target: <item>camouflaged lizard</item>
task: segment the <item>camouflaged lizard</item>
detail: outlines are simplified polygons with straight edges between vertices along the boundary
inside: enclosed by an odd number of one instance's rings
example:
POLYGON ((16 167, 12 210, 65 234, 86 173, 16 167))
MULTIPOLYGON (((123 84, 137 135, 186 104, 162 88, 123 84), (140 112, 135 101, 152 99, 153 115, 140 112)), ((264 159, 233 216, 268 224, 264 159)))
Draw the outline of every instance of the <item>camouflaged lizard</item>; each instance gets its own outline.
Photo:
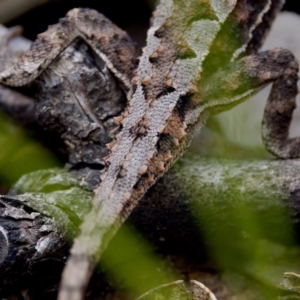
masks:
MULTIPOLYGON (((145 193, 166 171, 186 149, 196 129, 203 127, 209 116, 228 109, 247 99, 271 82, 273 85, 264 115, 262 133, 264 142, 268 150, 277 156, 284 158, 300 157, 299 138, 288 139, 288 130, 295 104, 295 98, 297 94, 298 63, 290 50, 278 49, 257 53, 268 30, 282 4, 283 0, 187 0, 162 0, 154 13, 151 26, 148 32, 147 43, 138 62, 138 50, 125 33, 119 29, 103 16, 92 10, 86 9, 73 9, 56 25, 52 26, 35 41, 29 50, 16 63, 6 66, 0 74, 0 82, 7 85, 16 86, 26 85, 36 79, 64 49, 78 37, 82 38, 104 61, 109 69, 127 92, 128 104, 126 110, 115 120, 119 127, 116 133, 115 140, 108 145, 110 153, 106 159, 106 168, 100 185, 95 191, 92 210, 86 217, 81 227, 82 232, 76 239, 63 274, 59 299, 83 299, 85 291, 96 264, 111 238, 145 193)), ((207 292, 198 299, 213 299, 211 293, 207 292)))

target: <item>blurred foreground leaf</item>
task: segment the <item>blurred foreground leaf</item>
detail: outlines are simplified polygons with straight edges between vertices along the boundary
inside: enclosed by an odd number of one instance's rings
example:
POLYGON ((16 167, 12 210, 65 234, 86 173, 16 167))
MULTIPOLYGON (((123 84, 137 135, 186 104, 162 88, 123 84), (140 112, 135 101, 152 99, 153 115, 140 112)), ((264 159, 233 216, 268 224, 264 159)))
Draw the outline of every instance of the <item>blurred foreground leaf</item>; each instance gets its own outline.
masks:
MULTIPOLYGON (((281 198, 273 200, 283 204, 277 206, 257 208, 257 203, 247 201, 248 197, 245 193, 239 180, 230 180, 228 177, 225 188, 222 192, 216 186, 215 195, 218 199, 218 207, 213 207, 210 199, 214 198, 214 192, 209 195, 202 195, 202 201, 197 201, 193 210, 196 219, 207 241, 210 256, 222 272, 236 273, 245 276, 254 286, 258 287, 264 297, 261 299, 273 299, 278 296, 276 288, 280 281, 284 272, 290 269, 300 269, 300 263, 298 262, 299 252, 299 248, 297 248, 291 221, 284 203, 284 199, 281 198)), ((256 198, 264 201, 265 195, 257 193, 256 198)), ((247 192, 251 193, 250 186, 247 192)), ((254 192, 256 187, 252 187, 254 192)))
POLYGON ((60 165, 57 159, 46 149, 37 142, 29 138, 26 134, 24 130, 17 126, 7 117, 1 113, 0 117, 0 180, 1 184, 10 185, 16 181, 21 175, 38 170, 58 166, 60 165))
POLYGON ((136 297, 160 285, 172 282, 178 280, 181 276, 173 268, 168 261, 162 259, 159 255, 154 252, 152 247, 146 242, 142 236, 131 227, 125 224, 118 233, 118 238, 112 241, 101 259, 101 264, 105 269, 109 277, 118 283, 118 287, 127 291, 127 293, 136 297))

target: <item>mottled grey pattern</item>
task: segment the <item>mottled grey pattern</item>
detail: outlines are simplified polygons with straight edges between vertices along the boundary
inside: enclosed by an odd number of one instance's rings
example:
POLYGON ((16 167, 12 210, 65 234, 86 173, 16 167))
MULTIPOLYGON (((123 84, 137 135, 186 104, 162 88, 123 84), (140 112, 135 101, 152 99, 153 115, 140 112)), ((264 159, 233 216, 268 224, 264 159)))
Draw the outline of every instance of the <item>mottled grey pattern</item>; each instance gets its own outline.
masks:
MULTIPOLYGON (((100 185, 95 191, 94 206, 81 227, 82 233, 75 241, 63 277, 59 299, 81 300, 95 265, 113 235, 151 185, 156 182, 185 150, 197 126, 204 126, 208 116, 228 109, 245 100, 268 84, 274 82, 264 117, 263 128, 263 137, 267 147, 274 154, 281 157, 299 157, 298 139, 287 140, 287 132, 295 102, 298 64, 293 55, 287 50, 277 49, 255 54, 281 5, 281 0, 252 1, 248 0, 162 0, 154 14, 151 27, 148 32, 147 43, 136 70, 139 51, 126 34, 97 12, 86 9, 74 9, 56 25, 52 26, 35 41, 30 50, 23 55, 17 63, 7 66, 0 74, 0 83, 17 86, 27 84, 35 79, 47 68, 61 77, 72 77, 69 72, 49 64, 78 37, 88 43, 118 80, 118 82, 128 94, 129 101, 126 110, 115 121, 120 127, 114 141, 107 145, 111 153, 105 158, 106 168, 100 185)), ((98 140, 102 125, 97 116, 96 106, 86 101, 88 97, 85 83, 75 79, 73 88, 76 93, 75 97, 85 115, 95 127, 96 136, 94 141, 98 140)), ((75 147, 72 162, 90 162, 100 164, 101 158, 79 153, 76 144, 62 131, 62 136, 70 148, 75 147)), ((94 130, 87 125, 85 134, 70 134, 77 136, 79 142, 94 130)), ((52 90, 55 85, 46 83, 46 88, 52 90)), ((71 59, 66 52, 66 63, 71 59)), ((207 299, 205 295, 198 299, 207 299)))

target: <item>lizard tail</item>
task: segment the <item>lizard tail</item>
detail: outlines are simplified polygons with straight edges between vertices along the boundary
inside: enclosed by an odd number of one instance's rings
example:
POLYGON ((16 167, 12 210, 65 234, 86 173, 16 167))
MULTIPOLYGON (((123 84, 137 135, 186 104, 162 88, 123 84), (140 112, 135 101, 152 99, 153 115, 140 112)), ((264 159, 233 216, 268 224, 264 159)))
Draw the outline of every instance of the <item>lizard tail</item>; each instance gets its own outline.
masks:
POLYGON ((109 212, 100 205, 100 206, 93 208, 88 215, 87 214, 81 227, 81 233, 75 240, 65 267, 63 271, 58 298, 58 300, 83 300, 91 277, 96 265, 100 258, 108 243, 114 235, 122 223, 126 218, 126 216, 121 216, 118 210, 113 209, 109 212))
POLYGON ((89 282, 91 276, 92 276, 95 264, 85 255, 77 255, 74 253, 72 253, 67 261, 67 265, 63 271, 61 283, 58 298, 58 300, 80 300, 84 299, 85 292, 89 282))

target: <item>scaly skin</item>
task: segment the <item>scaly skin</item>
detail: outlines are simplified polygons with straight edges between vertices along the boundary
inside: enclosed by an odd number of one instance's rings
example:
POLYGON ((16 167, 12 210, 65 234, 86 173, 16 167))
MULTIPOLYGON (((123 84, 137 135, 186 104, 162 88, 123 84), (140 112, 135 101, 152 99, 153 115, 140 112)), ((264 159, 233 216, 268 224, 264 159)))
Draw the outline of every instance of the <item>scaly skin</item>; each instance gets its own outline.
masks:
POLYGON ((0 82, 10 85, 24 85, 35 79, 50 62, 78 36, 82 37, 106 63, 108 67, 128 90, 130 88, 128 108, 116 121, 120 126, 116 139, 107 146, 112 151, 106 159, 107 169, 103 176, 101 185, 96 189, 91 212, 87 215, 81 227, 82 232, 76 239, 64 272, 59 296, 60 300, 77 300, 82 299, 95 265, 100 258, 109 241, 145 193, 166 171, 186 149, 196 128, 204 126, 209 115, 224 111, 245 100, 269 83, 274 82, 264 117, 263 137, 268 149, 275 154, 282 157, 299 157, 299 139, 287 140, 287 132, 297 92, 298 65, 293 55, 288 50, 276 49, 256 54, 281 4, 280 0, 262 0, 255 3, 249 0, 162 0, 155 13, 152 25, 148 32, 147 43, 139 63, 136 77, 134 73, 137 51, 122 32, 102 16, 91 10, 75 9, 69 12, 66 18, 43 34, 18 63, 0 73, 0 82), (275 117, 277 123, 272 122, 275 117))

